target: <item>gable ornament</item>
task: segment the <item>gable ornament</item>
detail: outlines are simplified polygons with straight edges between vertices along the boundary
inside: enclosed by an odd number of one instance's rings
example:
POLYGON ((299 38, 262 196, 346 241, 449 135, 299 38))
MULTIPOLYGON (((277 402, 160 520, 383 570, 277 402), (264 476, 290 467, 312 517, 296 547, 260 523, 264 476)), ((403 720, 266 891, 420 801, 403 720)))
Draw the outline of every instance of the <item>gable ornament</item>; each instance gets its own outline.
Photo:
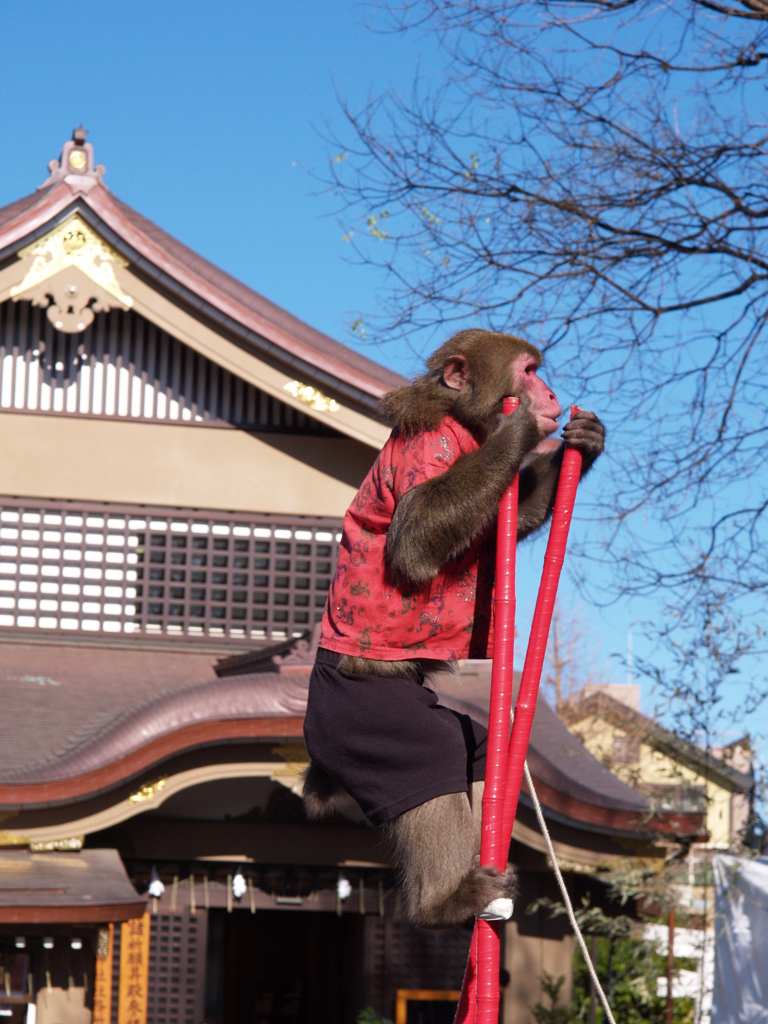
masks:
POLYGON ((70 334, 82 332, 92 323, 97 312, 106 312, 113 308, 130 309, 134 300, 122 289, 115 272, 115 267, 128 267, 128 262, 102 239, 79 214, 75 213, 42 237, 19 251, 19 259, 27 261, 25 277, 9 290, 13 301, 26 300, 46 310, 46 316, 57 330, 70 334))
POLYGON ((48 164, 49 177, 38 186, 38 191, 45 190, 63 180, 75 194, 87 194, 96 186, 103 183, 103 177, 106 169, 103 164, 94 164, 94 146, 86 141, 87 131, 81 126, 73 131, 71 138, 64 143, 59 160, 53 159, 48 164))
POLYGON ((341 406, 337 401, 310 385, 295 380, 284 384, 283 389, 294 397, 314 410, 320 412, 328 412, 333 413, 340 410, 341 406))

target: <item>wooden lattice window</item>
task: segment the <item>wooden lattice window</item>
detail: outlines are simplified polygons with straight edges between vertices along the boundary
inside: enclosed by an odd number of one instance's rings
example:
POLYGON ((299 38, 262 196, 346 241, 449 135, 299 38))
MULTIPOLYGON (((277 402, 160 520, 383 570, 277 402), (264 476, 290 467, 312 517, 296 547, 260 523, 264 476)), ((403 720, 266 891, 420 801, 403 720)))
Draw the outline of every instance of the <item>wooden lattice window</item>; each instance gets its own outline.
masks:
POLYGON ((97 632, 148 635, 280 639, 300 634, 320 620, 337 559, 341 520, 255 516, 200 512, 188 513, 132 507, 4 500, 0 504, 0 629, 97 632))
POLYGON ((193 915, 186 908, 182 913, 155 914, 151 920, 148 991, 147 1024, 198 1024, 203 1020, 207 933, 207 912, 203 910, 193 915))
POLYGON ((397 990, 402 989, 456 990, 461 988, 472 932, 466 928, 441 931, 426 931, 390 917, 368 916, 365 923, 364 960, 364 984, 366 1001, 385 1017, 394 1019, 397 990))

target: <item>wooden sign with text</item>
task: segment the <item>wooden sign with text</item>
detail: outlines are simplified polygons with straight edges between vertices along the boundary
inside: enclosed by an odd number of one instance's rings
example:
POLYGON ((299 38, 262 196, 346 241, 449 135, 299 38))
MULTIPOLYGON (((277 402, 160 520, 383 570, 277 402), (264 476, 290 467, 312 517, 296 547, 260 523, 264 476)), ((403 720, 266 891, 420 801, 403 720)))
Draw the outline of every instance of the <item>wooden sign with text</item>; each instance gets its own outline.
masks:
POLYGON ((120 968, 118 1018, 118 1024, 146 1024, 147 1019, 150 927, 151 918, 149 913, 145 913, 142 918, 134 919, 123 923, 121 927, 120 968))
POLYGON ((97 943, 92 1024, 110 1024, 111 1016, 111 1004, 112 982, 114 925, 112 923, 99 930, 97 943))

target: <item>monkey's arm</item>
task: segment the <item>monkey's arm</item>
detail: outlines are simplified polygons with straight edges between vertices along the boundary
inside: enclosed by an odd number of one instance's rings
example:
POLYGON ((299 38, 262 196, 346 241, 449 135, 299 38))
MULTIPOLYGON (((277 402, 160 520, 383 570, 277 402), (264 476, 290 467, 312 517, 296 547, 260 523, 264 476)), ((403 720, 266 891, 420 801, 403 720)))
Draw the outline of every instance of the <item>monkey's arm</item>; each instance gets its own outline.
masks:
MULTIPOLYGON (((518 519, 518 538, 522 539, 542 527, 552 513, 565 447, 563 443, 556 450, 534 457, 520 472, 518 519)), ((579 410, 564 428, 563 439, 582 453, 581 478, 585 475, 604 449, 605 428, 599 419, 591 412, 579 410)))
POLYGON ((501 497, 525 458, 538 442, 539 434, 534 417, 522 409, 516 412, 475 451, 461 456, 443 473, 413 488, 399 500, 388 532, 386 551, 387 561, 398 584, 418 588, 431 581, 445 564, 461 555, 475 539, 483 534, 495 519, 501 497))

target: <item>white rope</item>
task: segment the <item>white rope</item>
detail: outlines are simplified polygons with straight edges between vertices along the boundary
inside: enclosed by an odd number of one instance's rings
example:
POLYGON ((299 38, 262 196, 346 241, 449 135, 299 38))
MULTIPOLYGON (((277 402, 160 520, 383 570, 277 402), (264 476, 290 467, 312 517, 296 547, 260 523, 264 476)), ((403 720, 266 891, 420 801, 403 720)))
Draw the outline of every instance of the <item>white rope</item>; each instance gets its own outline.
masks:
POLYGON ((574 913, 571 901, 568 894, 544 817, 526 760, 524 767, 525 777, 534 806, 539 825, 545 840, 556 878, 560 889, 570 922, 575 934, 592 980, 604 1009, 608 1021, 612 1024, 616 1024, 606 996, 601 985, 574 913))

